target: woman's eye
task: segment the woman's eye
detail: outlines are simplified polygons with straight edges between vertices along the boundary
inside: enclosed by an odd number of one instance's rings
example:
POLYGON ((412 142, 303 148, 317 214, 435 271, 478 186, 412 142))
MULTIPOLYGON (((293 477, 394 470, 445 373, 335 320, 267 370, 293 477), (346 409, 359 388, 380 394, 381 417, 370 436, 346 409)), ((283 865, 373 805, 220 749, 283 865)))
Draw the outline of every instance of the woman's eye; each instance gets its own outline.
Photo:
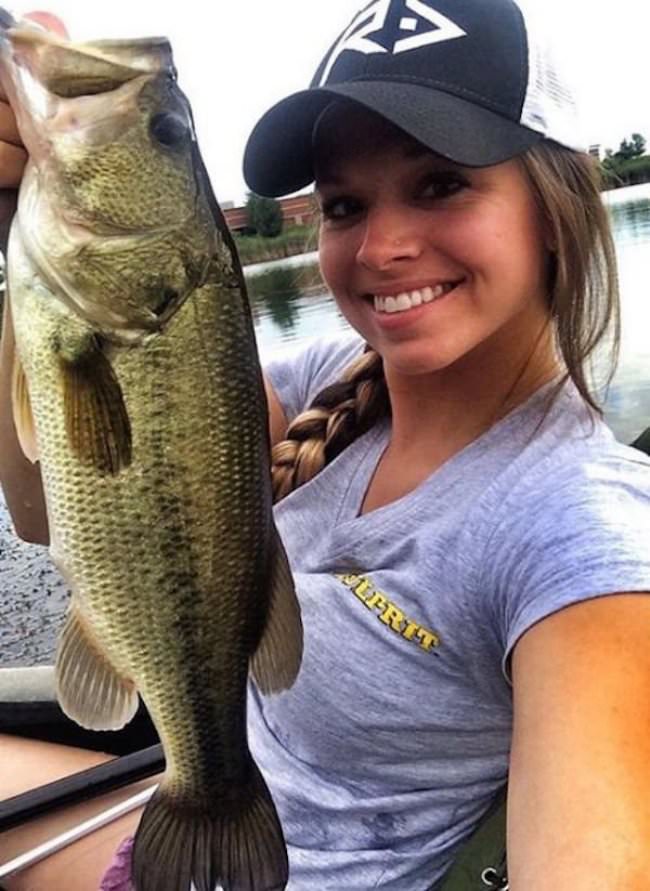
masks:
POLYGON ((437 174, 427 179, 421 190, 422 197, 427 198, 443 199, 452 196, 468 186, 467 180, 455 173, 437 174))
POLYGON ((324 219, 330 221, 342 221, 347 219, 357 213, 361 210, 361 203, 353 198, 341 196, 321 201, 321 212, 324 219))

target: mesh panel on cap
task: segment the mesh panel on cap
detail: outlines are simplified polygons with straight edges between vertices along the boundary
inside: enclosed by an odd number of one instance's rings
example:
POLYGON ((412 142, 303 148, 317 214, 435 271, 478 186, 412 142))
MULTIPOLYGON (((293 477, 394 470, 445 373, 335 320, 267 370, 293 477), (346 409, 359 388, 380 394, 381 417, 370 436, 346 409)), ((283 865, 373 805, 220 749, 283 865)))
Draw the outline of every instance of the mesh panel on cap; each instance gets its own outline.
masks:
POLYGON ((515 0, 523 14, 527 31, 529 75, 526 95, 521 117, 521 123, 541 133, 546 137, 575 150, 585 151, 582 129, 574 97, 568 85, 566 74, 561 67, 557 51, 552 44, 552 34, 549 29, 549 23, 558 28, 557 18, 548 15, 548 9, 545 17, 541 16, 538 0, 515 0))

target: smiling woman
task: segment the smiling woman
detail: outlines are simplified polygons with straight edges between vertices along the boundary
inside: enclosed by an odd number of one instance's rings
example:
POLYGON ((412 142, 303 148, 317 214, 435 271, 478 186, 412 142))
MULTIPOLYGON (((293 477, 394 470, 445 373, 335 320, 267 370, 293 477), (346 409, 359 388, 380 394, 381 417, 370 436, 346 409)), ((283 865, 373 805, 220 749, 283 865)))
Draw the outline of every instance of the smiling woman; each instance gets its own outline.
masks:
POLYGON ((443 1, 423 4, 373 3, 359 12, 323 60, 309 89, 279 102, 259 122, 248 144, 244 168, 252 189, 277 196, 314 181, 322 212, 319 249, 323 276, 358 338, 313 346, 297 359, 271 363, 266 372, 290 425, 273 452, 276 493, 288 497, 276 509, 301 594, 308 647, 298 685, 277 703, 253 697, 250 720, 255 751, 271 777, 288 832, 293 888, 324 887, 451 888, 507 887, 501 870, 486 871, 481 857, 445 878, 445 871, 508 781, 510 888, 643 889, 650 843, 643 802, 649 791, 644 726, 650 716, 650 671, 642 642, 650 631, 648 535, 650 531, 650 464, 616 442, 603 423, 586 367, 594 348, 607 339, 613 368, 619 336, 615 258, 595 162, 575 144, 575 108, 527 5, 504 0, 459 4, 443 1), (405 642, 424 626, 437 642, 426 658, 405 642), (603 629, 630 625, 625 652, 603 629), (391 813, 391 827, 379 835, 368 813, 391 813), (623 768, 619 739, 639 740, 623 768), (629 672, 642 716, 627 708, 629 672), (356 579, 354 599, 341 595, 341 579, 356 579), (321 702, 317 716, 306 707, 321 702))
MULTIPOLYGON (((247 181, 256 194, 279 196, 314 183, 322 211, 319 251, 323 276, 356 333, 314 343, 297 355, 275 359, 266 368, 277 523, 293 572, 306 635, 302 667, 293 688, 269 699, 250 683, 247 715, 251 752, 271 790, 288 846, 290 891, 365 889, 562 891, 646 891, 649 854, 650 596, 650 460, 616 441, 601 417, 585 367, 597 343, 617 344, 618 311, 614 254, 593 163, 575 139, 575 106, 527 4, 506 0, 383 0, 365 5, 344 28, 318 67, 310 88, 280 101, 259 121, 244 155, 247 181), (462 867, 464 849, 508 789, 507 873, 490 851, 462 867)), ((127 891, 130 871, 127 839, 102 887, 127 891)), ((215 891, 206 877, 197 876, 199 891, 215 891)))

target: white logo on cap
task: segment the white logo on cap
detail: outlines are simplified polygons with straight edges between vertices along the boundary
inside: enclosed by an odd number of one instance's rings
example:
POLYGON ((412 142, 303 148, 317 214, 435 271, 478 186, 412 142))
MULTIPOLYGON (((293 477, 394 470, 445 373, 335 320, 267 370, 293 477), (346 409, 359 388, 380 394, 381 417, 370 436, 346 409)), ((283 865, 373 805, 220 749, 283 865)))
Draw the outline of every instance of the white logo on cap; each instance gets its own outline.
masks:
POLYGON ((410 16, 403 16, 400 21, 400 30, 404 32, 414 32, 423 19, 435 27, 424 32, 396 40, 391 51, 375 41, 368 39, 370 35, 380 32, 385 26, 392 0, 377 0, 358 14, 343 34, 331 53, 319 82, 320 87, 326 82, 335 63, 342 53, 347 50, 357 51, 367 55, 378 53, 399 53, 465 36, 466 32, 447 17, 429 6, 421 0, 405 0, 405 7, 419 16, 419 20, 410 16))

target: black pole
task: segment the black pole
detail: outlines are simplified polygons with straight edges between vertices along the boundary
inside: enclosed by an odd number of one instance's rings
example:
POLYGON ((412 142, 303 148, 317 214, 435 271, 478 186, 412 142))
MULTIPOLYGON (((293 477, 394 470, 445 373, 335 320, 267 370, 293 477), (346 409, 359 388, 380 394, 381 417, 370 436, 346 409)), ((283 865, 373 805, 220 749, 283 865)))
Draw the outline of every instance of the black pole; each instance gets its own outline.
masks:
POLYGON ((0 803, 0 833, 40 816, 65 806, 85 801, 159 773, 165 769, 165 760, 161 744, 137 752, 123 756, 10 798, 0 803))

